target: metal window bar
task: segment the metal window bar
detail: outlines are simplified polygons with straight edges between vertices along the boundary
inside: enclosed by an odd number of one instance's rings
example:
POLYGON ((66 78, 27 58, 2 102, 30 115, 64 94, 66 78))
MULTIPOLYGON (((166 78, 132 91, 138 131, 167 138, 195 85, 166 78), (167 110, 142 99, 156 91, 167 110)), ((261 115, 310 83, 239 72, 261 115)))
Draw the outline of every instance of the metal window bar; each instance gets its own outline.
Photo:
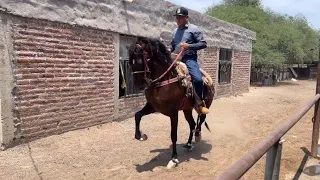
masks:
POLYGON ((123 68, 123 72, 126 83, 126 87, 125 96, 127 96, 138 95, 138 94, 142 93, 143 90, 138 89, 140 88, 135 87, 133 81, 133 77, 131 69, 129 66, 129 62, 128 59, 122 59, 124 60, 120 60, 120 63, 123 68))
POLYGON ((129 65, 129 60, 128 47, 135 41, 135 37, 131 36, 124 35, 120 35, 120 47, 119 51, 120 59, 120 65, 122 68, 125 81, 126 85, 124 97, 138 96, 142 94, 143 90, 138 89, 140 88, 135 87, 133 81, 133 77, 131 69, 129 65))
POLYGON ((231 82, 232 60, 232 50, 228 49, 221 48, 219 54, 219 73, 218 82, 221 83, 229 83, 231 82))
POLYGON ((232 60, 232 51, 231 49, 227 49, 221 48, 219 54, 219 73, 218 82, 222 84, 225 83, 227 83, 226 84, 231 82, 232 60))
POLYGON ((219 63, 219 83, 230 83, 231 81, 231 70, 232 62, 227 60, 220 60, 219 63))

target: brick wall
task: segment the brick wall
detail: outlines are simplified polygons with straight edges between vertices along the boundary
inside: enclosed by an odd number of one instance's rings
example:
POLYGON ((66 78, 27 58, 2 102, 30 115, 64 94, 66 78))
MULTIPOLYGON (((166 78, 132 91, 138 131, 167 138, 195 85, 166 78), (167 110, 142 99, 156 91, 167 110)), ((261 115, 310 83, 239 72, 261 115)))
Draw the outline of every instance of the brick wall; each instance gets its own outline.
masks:
POLYGON ((124 98, 119 100, 119 119, 125 119, 134 116, 135 112, 136 112, 142 109, 144 106, 146 102, 144 95, 137 97, 130 97, 124 98))
MULTIPOLYGON (((15 17, 12 19, 13 67, 16 85, 13 91, 15 108, 14 113, 16 131, 15 136, 17 140, 25 138, 28 140, 90 126, 118 119, 124 119, 132 116, 137 111, 141 109, 145 103, 145 96, 133 97, 127 97, 119 100, 115 103, 115 95, 114 80, 115 72, 114 61, 117 56, 115 50, 115 44, 112 33, 84 27, 76 27, 59 23, 15 17)), ((218 97, 227 96, 247 92, 249 87, 250 53, 236 51, 234 56, 232 84, 217 85, 217 48, 211 47, 202 51, 199 62, 205 71, 209 73, 216 84, 218 97)))
POLYGON ((232 85, 230 84, 218 84, 217 87, 217 97, 227 97, 233 95, 232 90, 232 85))
POLYGON ((250 70, 251 64, 250 60, 251 52, 239 51, 234 51, 234 56, 233 67, 232 78, 233 88, 232 86, 233 95, 237 95, 249 91, 250 81, 250 70))
POLYGON ((211 48, 207 48, 203 51, 202 62, 203 69, 210 75, 215 84, 217 79, 216 75, 217 71, 217 48, 213 47, 214 48, 209 47, 211 48))
POLYGON ((220 97, 227 97, 229 96, 241 94, 249 91, 250 81, 249 82, 250 76, 250 69, 251 65, 250 56, 251 53, 249 52, 234 50, 232 68, 232 72, 231 83, 227 84, 218 84, 217 87, 217 96, 220 97))
POLYGON ((12 35, 14 60, 13 61, 16 84, 14 91, 15 101, 15 123, 17 128, 16 137, 24 137, 30 139, 51 134, 55 134, 112 120, 114 113, 114 67, 113 62, 115 55, 112 35, 106 32, 82 27, 78 28, 58 23, 20 18, 14 18, 12 23, 13 37, 12 35))
POLYGON ((249 82, 250 74, 250 52, 234 50, 234 54, 232 68, 232 74, 231 83, 227 84, 218 84, 218 78, 217 74, 218 68, 218 57, 217 48, 213 47, 209 47, 199 53, 199 63, 204 70, 209 73, 213 80, 216 85, 216 92, 215 97, 226 97, 243 93, 248 92, 250 84, 249 82))

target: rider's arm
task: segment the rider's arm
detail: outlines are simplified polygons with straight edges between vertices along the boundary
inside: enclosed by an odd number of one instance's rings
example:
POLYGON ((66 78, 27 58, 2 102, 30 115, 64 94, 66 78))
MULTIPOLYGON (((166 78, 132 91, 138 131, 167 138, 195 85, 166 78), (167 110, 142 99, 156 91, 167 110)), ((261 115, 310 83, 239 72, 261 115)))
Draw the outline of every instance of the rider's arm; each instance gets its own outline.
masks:
POLYGON ((200 50, 206 48, 207 46, 207 44, 205 40, 204 39, 203 34, 198 27, 196 27, 192 34, 193 34, 194 38, 196 41, 196 42, 189 45, 189 48, 196 50, 200 50))
POLYGON ((172 53, 175 49, 175 45, 173 39, 170 44, 170 48, 171 52, 169 53, 172 53))

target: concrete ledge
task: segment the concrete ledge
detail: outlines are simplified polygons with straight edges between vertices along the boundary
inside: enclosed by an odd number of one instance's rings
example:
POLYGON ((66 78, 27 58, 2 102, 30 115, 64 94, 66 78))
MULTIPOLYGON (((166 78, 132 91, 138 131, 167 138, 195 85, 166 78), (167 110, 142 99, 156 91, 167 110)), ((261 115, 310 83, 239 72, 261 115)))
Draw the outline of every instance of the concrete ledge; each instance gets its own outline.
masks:
MULTIPOLYGON (((42 19, 75 25, 86 26, 130 35, 152 37, 158 37, 162 31, 173 31, 176 26, 173 14, 175 10, 178 6, 167 1, 163 0, 141 0, 130 3, 126 3, 121 0, 116 1, 104 0, 97 1, 77 0, 61 0, 57 1, 53 0, 48 1, 36 0, 0 0, 0 10, 12 14, 30 18, 42 19)), ((209 46, 237 49, 245 51, 252 51, 252 40, 256 40, 256 33, 247 29, 203 14, 195 11, 190 10, 190 22, 199 26, 203 31, 209 46)))

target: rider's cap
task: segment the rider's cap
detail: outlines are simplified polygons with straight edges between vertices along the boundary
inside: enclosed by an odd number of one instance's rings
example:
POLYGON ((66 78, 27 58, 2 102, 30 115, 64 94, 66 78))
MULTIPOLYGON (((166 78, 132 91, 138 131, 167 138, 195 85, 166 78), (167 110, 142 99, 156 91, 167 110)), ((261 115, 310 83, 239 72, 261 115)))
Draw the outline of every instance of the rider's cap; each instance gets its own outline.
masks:
POLYGON ((188 16, 188 10, 187 9, 183 7, 179 7, 175 12, 174 16, 188 16))

